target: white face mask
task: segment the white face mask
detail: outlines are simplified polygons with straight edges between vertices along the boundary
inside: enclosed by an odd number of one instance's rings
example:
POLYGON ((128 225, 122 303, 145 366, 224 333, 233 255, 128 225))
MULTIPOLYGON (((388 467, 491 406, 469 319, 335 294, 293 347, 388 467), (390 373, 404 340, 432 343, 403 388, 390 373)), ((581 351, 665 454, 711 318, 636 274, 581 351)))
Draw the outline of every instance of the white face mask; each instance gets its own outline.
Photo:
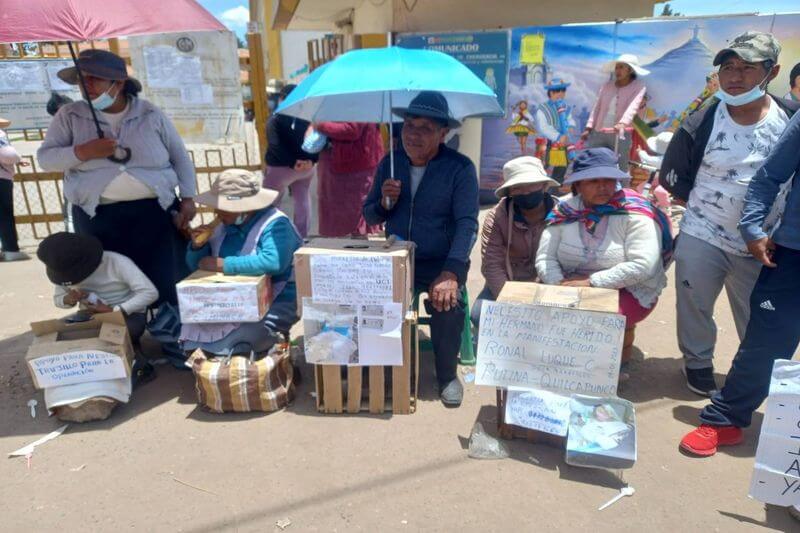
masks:
POLYGON ((760 83, 749 91, 738 95, 732 95, 726 92, 721 87, 716 94, 716 95, 721 101, 730 106, 737 107, 749 104, 763 97, 766 93, 766 89, 762 88, 762 84, 766 81, 771 73, 771 70, 760 83))
POLYGON ((241 214, 239 215, 238 215, 233 224, 239 226, 243 224, 246 220, 246 218, 247 218, 245 214, 241 214))
POLYGON ((116 99, 116 96, 112 96, 109 94, 113 87, 112 85, 108 90, 97 97, 93 99, 91 99, 91 103, 94 108, 98 110, 103 111, 107 109, 113 105, 116 99))

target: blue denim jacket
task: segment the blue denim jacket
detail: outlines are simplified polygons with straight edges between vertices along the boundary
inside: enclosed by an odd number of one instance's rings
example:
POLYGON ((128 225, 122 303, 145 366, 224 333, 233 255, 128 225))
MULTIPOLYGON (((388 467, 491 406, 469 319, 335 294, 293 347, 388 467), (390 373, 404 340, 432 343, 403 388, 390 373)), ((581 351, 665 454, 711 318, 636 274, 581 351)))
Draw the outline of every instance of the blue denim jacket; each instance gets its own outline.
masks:
MULTIPOLYGON (((42 168, 49 171, 65 172, 64 193, 68 201, 80 207, 93 217, 101 195, 110 182, 124 170, 153 189, 163 209, 168 209, 175 199, 177 186, 181 198, 190 198, 196 195, 196 186, 194 166, 181 138, 171 121, 161 110, 148 101, 135 97, 130 99, 130 106, 120 128, 119 143, 131 149, 132 157, 128 164, 122 165, 104 158, 82 161, 74 154, 74 147, 97 138, 97 132, 87 103, 83 101, 76 102, 63 106, 52 120, 43 143, 36 154, 42 168)), ((98 114, 101 127, 107 137, 114 137, 109 124, 98 114)))
MULTIPOLYGON (((800 113, 795 113, 784 132, 764 164, 757 172, 749 184, 739 228, 742 236, 747 243, 767 236, 763 228, 764 221, 772 206, 782 184, 791 179, 800 169, 800 113)), ((796 250, 800 250, 800 187, 793 186, 788 196, 785 210, 779 226, 772 237, 777 244, 796 250)))

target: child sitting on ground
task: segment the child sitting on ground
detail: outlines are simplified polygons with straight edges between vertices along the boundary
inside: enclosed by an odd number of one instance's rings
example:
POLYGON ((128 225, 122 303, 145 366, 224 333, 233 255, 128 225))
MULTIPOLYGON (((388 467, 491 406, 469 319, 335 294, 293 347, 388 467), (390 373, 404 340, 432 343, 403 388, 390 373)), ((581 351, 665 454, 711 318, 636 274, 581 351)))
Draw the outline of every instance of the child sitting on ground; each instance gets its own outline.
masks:
POLYGON ((123 313, 131 339, 137 354, 134 370, 134 384, 154 377, 153 368, 139 356, 139 341, 145 330, 147 308, 158 299, 158 290, 129 257, 113 252, 104 251, 101 242, 93 236, 61 232, 45 238, 38 247, 37 256, 45 264, 47 276, 55 286, 54 302, 57 307, 67 309, 79 306, 81 314, 89 315, 119 311, 123 313))

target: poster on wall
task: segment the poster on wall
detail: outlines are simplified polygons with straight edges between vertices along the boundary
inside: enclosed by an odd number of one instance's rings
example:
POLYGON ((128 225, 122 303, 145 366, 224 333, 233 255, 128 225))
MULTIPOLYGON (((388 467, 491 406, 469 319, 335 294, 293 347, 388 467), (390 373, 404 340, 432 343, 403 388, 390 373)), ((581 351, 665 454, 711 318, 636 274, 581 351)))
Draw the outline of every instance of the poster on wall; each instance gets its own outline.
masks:
POLYGON ((440 51, 449 55, 460 61, 489 86, 496 94, 501 107, 505 110, 507 100, 509 56, 509 31, 486 31, 482 32, 414 34, 401 34, 397 36, 395 44, 399 47, 440 51))
POLYGON ((129 38, 131 64, 137 78, 142 82, 144 96, 164 111, 172 120, 184 141, 188 143, 235 143, 244 141, 243 124, 244 120, 238 56, 236 39, 233 33, 215 31, 152 35, 129 38))
POLYGON ((504 119, 484 119, 483 124, 480 177, 482 191, 493 190, 502 182, 502 167, 505 162, 521 155, 537 155, 537 147, 548 147, 547 165, 551 171, 566 167, 571 154, 566 148, 575 146, 589 118, 601 86, 612 78, 602 68, 621 54, 636 54, 640 64, 651 73, 642 78, 647 87, 647 96, 639 112, 640 119, 651 125, 654 133, 675 129, 684 110, 707 89, 707 76, 714 71, 713 56, 736 36, 748 30, 771 32, 780 40, 783 48, 780 59, 783 68, 780 75, 770 86, 770 91, 782 97, 789 90, 788 72, 800 59, 800 37, 794 29, 800 22, 800 14, 781 15, 629 21, 617 23, 517 28, 512 30, 510 59, 507 113, 504 119), (564 151, 550 150, 554 143, 564 147, 564 151))
POLYGON ((72 66, 72 60, 50 59, 43 60, 16 60, 0 61, 0 116, 11 121, 11 129, 45 128, 49 125, 51 118, 46 109, 47 103, 54 93, 76 100, 81 98, 76 86, 67 85, 57 77, 57 71, 72 66))

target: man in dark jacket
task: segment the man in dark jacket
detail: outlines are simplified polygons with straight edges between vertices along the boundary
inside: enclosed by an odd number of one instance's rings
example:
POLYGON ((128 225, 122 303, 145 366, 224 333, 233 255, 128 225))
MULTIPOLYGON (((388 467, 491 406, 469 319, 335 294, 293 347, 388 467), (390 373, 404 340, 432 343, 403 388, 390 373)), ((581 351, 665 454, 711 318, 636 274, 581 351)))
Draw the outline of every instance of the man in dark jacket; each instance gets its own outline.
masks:
MULTIPOLYGON (((303 151, 302 147, 309 122, 282 114, 275 114, 270 117, 267 126, 268 149, 265 155, 264 186, 280 192, 276 205, 280 203, 287 188, 291 191, 294 206, 293 213, 293 220, 301 236, 306 237, 309 231, 311 198, 310 194, 310 186, 315 173, 315 164, 318 159, 318 154, 311 154, 303 151)), ((289 95, 296 85, 291 84, 284 87, 280 92, 279 104, 289 95)))
MULTIPOLYGON (((737 227, 749 181, 764 162, 799 105, 766 94, 766 86, 779 72, 778 60, 780 45, 772 35, 758 32, 746 32, 733 40, 730 46, 716 54, 714 65, 719 67, 719 99, 689 116, 675 134, 666 152, 660 173, 662 185, 670 191, 678 202, 687 205, 675 251, 676 267, 677 326, 679 346, 683 354, 688 388, 699 395, 711 396, 717 389, 713 374, 713 355, 716 338, 716 327, 713 317, 716 298, 725 286, 739 338, 743 337, 750 315, 749 297, 762 265, 750 255, 737 227)), ((775 226, 785 203, 785 190, 774 201, 775 207, 765 220, 766 232, 775 226)))
POLYGON ((449 129, 460 124, 450 117, 447 101, 442 94, 422 91, 407 108, 393 110, 395 114, 404 118, 402 133, 402 148, 394 153, 394 174, 391 168, 392 162, 389 156, 385 157, 378 168, 372 189, 363 206, 364 217, 369 224, 386 223, 386 234, 415 242, 415 288, 417 292, 427 292, 430 298, 425 307, 431 313, 431 332, 441 399, 446 405, 459 406, 463 397, 463 387, 457 376, 458 351, 465 320, 465 304, 461 297, 470 264, 470 252, 476 240, 478 225, 478 183, 475 167, 469 159, 442 144, 449 129))

